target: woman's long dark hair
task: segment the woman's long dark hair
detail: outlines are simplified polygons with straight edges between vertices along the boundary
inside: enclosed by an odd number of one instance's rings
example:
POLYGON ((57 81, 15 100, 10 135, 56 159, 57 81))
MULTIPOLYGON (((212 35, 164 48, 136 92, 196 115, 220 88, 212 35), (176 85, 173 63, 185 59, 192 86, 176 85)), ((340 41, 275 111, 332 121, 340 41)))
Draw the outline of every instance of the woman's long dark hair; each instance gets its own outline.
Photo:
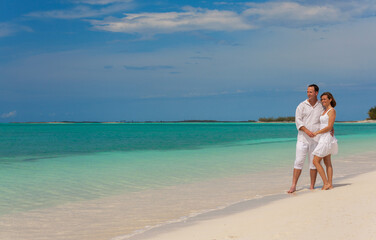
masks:
POLYGON ((321 94, 320 98, 321 98, 325 95, 327 96, 329 100, 331 99, 332 101, 330 103, 332 107, 335 107, 336 106, 336 102, 333 96, 330 92, 325 92, 321 94))

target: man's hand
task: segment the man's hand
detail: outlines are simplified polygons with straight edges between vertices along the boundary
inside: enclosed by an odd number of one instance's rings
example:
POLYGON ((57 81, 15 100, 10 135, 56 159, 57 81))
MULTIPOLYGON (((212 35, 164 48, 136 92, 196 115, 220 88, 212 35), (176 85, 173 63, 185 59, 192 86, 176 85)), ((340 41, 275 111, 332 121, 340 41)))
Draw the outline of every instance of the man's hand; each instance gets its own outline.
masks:
POLYGON ((298 129, 304 132, 310 137, 312 137, 310 138, 314 137, 313 133, 306 128, 306 127, 303 126, 298 129))
POLYGON ((330 132, 331 136, 334 136, 334 128, 332 128, 332 130, 330 132))
POLYGON ((313 138, 311 137, 315 137, 315 136, 312 132, 305 128, 303 131, 310 137, 313 138))

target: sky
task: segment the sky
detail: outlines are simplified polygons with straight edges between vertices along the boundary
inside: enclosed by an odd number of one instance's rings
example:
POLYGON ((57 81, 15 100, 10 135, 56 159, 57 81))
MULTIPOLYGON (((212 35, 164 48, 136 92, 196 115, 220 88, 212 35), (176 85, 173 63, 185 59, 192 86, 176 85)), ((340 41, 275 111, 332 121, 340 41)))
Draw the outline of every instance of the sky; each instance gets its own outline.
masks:
POLYGON ((307 85, 314 83, 320 87, 320 93, 330 91, 337 101, 337 120, 365 120, 368 116, 368 110, 376 104, 376 2, 372 0, 254 1, 238 0, 208 1, 166 0, 14 0, 0 0, 0 122, 51 121, 131 121, 212 120, 237 121, 257 120, 261 117, 293 116, 297 105, 306 99, 307 85))

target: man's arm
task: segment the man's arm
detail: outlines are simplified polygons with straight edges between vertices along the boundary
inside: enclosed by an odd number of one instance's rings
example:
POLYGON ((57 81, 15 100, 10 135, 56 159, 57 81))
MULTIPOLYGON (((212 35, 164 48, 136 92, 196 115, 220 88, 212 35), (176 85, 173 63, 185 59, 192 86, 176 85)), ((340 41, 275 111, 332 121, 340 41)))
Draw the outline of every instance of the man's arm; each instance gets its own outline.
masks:
POLYGON ((303 107, 300 105, 299 105, 296 110, 295 119, 296 126, 299 131, 303 131, 304 132, 310 137, 314 137, 314 134, 310 131, 304 126, 303 117, 303 107))

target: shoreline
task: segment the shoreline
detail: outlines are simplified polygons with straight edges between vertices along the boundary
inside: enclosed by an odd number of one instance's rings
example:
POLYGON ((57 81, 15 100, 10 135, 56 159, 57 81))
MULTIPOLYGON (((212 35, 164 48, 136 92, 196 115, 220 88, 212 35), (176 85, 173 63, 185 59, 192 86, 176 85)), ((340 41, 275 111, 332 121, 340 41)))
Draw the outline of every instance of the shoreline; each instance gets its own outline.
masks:
MULTIPOLYGON (((296 192, 292 194, 286 194, 289 187, 290 175, 286 184, 286 188, 270 194, 258 195, 250 199, 246 199, 226 205, 221 207, 196 214, 192 216, 184 216, 178 219, 173 219, 167 222, 141 229, 131 233, 118 236, 110 239, 111 240, 152 240, 156 236, 177 230, 208 220, 213 221, 218 218, 260 208, 272 203, 293 197, 309 194, 312 192, 309 188, 309 184, 307 171, 305 171, 301 178, 296 192)), ((335 165, 335 173, 334 184, 335 186, 340 185, 340 182, 374 171, 376 174, 376 164, 371 163, 376 157, 375 152, 373 151, 361 156, 358 160, 360 169, 353 169, 352 165, 348 165, 351 160, 349 160, 356 156, 349 156, 345 158, 337 159, 335 165), (364 164, 368 165, 368 168, 363 168, 364 164)), ((318 175, 316 187, 314 191, 319 191, 322 186, 321 178, 318 175)), ((170 240, 176 239, 180 239, 180 236, 176 236, 170 240)), ((229 240, 229 238, 225 238, 224 240, 229 240)), ((192 239, 196 239, 193 236, 192 239)))
MULTIPOLYGON (((181 215, 176 218, 171 218, 156 225, 148 224, 144 228, 140 228, 131 232, 124 231, 124 224, 127 224, 126 216, 117 214, 127 209, 128 204, 122 208, 123 198, 111 198, 107 201, 95 200, 76 205, 75 203, 58 206, 54 208, 57 212, 53 211, 49 215, 50 211, 38 210, 23 214, 9 215, 0 220, 0 225, 9 223, 10 218, 14 227, 3 229, 0 234, 0 239, 35 239, 50 238, 67 240, 86 239, 95 240, 93 239, 130 240, 146 240, 153 239, 157 240, 156 236, 182 230, 190 226, 200 224, 204 221, 215 221, 220 218, 242 213, 249 210, 259 211, 257 209, 288 199, 303 196, 311 193, 305 180, 308 176, 306 170, 300 181, 300 185, 296 194, 290 195, 286 193, 291 179, 290 172, 285 172, 281 175, 286 175, 286 178, 279 175, 274 175, 274 178, 287 184, 282 188, 269 194, 255 195, 251 199, 239 200, 217 208, 205 208, 208 210, 186 215, 181 215), (69 214, 65 215, 71 209, 71 206, 80 206, 74 211, 75 217, 69 214), (78 218, 87 219, 90 224, 84 227, 78 218), (29 226, 21 230, 16 226, 25 226, 29 226), (99 220, 98 217, 108 219, 104 222, 99 220), (93 225, 97 225, 98 229, 92 229, 93 225), (97 215, 104 210, 105 214, 97 215), (103 205, 103 209, 97 207, 103 205), (59 221, 55 221, 58 215, 59 221), (34 223, 35 219, 40 219, 34 223)), ((360 156, 356 154, 356 166, 354 160, 355 155, 344 158, 337 159, 338 166, 335 166, 335 173, 334 184, 336 185, 339 181, 372 171, 376 171, 376 163, 373 162, 376 158, 376 152, 372 151, 360 156)), ((147 206, 146 211, 152 211, 156 208, 163 207, 159 211, 160 213, 167 212, 171 209, 171 205, 155 205, 156 199, 154 197, 153 203, 147 206)), ((190 187, 181 193, 192 194, 192 188, 190 187)), ((174 236, 171 240, 175 239, 184 240, 178 236, 174 236)), ((318 179, 316 187, 320 187, 321 181, 318 179)), ((174 202, 181 202, 178 200, 184 198, 175 198, 174 202)), ((189 239, 201 240, 194 236, 189 239)), ((202 240, 210 240, 215 238, 204 238, 202 240)), ((164 240, 169 240, 169 238, 160 238, 164 240)), ((228 240, 231 238, 223 238, 223 240, 228 240)), ((225 184, 220 186, 225 188, 225 184)), ((187 196, 183 194, 182 197, 187 196)))
MULTIPOLYGON (((317 239, 317 234, 322 234, 321 239, 330 239, 324 236, 332 235, 331 239, 357 239, 357 235, 347 234, 340 230, 346 229, 347 233, 360 232, 359 225, 363 225, 363 229, 372 229, 376 221, 376 187, 372 184, 376 179, 376 169, 368 172, 352 174, 335 179, 334 189, 327 191, 321 191, 318 186, 312 191, 305 187, 293 194, 277 194, 249 200, 233 204, 225 208, 201 214, 183 221, 168 224, 156 227, 141 233, 137 233, 132 236, 121 236, 110 239, 113 240, 171 240, 176 239, 183 240, 194 239, 199 240, 214 239, 218 240, 237 239, 317 239), (327 224, 338 228, 338 232, 327 229, 320 232, 327 224), (367 218, 359 223, 352 224, 352 220, 355 215, 360 219, 367 218), (301 221, 309 222, 315 226, 301 225, 301 221), (366 204, 359 205, 358 201, 372 203, 368 208, 366 204), (346 213, 335 211, 337 209, 346 209, 346 213), (328 221, 326 211, 332 214, 328 221), (284 225, 278 218, 290 223, 284 225), (339 219, 342 220, 340 226, 336 226, 339 219), (367 213, 366 218, 358 212, 367 213), (319 227, 320 231, 316 232, 314 227, 319 227), (270 227, 272 223, 275 227, 270 227), (259 227, 251 227, 256 225, 259 227)), ((363 234, 366 239, 373 239, 376 235, 376 229, 363 234)))
MULTIPOLYGON (((287 191, 290 186, 288 182, 286 182, 286 188, 281 191, 273 193, 239 201, 220 208, 201 213, 194 216, 185 217, 144 229, 140 229, 135 232, 111 238, 111 240, 153 240, 160 235, 168 234, 175 231, 179 231, 189 226, 199 224, 203 221, 214 221, 219 218, 225 217, 243 212, 255 210, 286 199, 297 197, 313 193, 309 189, 309 185, 307 169, 305 171, 302 175, 296 192, 292 194, 287 194, 287 191)), ((334 186, 342 186, 341 182, 372 172, 376 172, 376 164, 372 162, 376 159, 375 151, 371 151, 364 155, 358 156, 357 160, 359 169, 350 164, 357 155, 352 155, 342 158, 334 160, 335 169, 334 186), (368 168, 364 168, 367 164, 368 168)), ((320 178, 318 175, 316 186, 314 192, 321 191, 322 183, 320 178)), ((161 238, 160 240, 186 239, 179 235, 172 238, 161 238)), ((191 239, 202 239, 195 236, 191 236, 191 239)), ((222 239, 225 240, 233 239, 228 237, 222 239)), ((246 238, 243 240, 255 239, 252 237, 250 238, 246 238)), ((211 238, 203 238, 202 240, 213 239, 211 238)), ((264 238, 269 240, 275 238, 264 238)), ((220 240, 223 238, 219 238, 215 240, 220 240)), ((262 238, 254 238, 257 239, 264 239, 262 238)))

